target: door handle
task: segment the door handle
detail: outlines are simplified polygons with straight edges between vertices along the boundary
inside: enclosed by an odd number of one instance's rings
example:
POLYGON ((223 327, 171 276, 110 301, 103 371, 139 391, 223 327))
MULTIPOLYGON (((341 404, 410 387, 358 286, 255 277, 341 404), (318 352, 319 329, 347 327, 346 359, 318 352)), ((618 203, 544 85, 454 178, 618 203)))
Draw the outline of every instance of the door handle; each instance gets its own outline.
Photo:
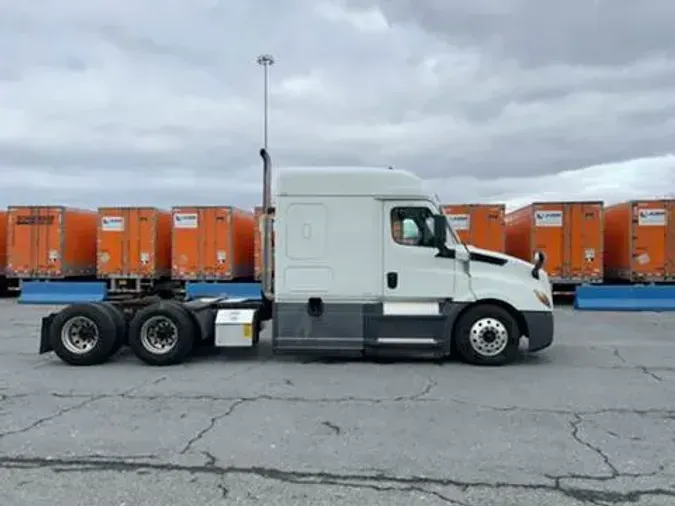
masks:
POLYGON ((394 289, 397 287, 398 283, 398 274, 395 272, 388 272, 386 276, 387 278, 387 285, 389 289, 394 289))

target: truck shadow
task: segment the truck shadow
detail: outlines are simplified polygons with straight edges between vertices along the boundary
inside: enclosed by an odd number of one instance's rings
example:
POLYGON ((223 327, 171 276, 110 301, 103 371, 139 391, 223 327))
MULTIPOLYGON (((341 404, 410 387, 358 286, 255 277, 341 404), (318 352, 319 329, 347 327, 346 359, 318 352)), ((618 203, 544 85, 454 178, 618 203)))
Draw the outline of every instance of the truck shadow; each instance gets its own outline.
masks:
MULTIPOLYGON (((452 356, 442 358, 418 356, 409 357, 383 356, 343 357, 327 357, 307 356, 277 357, 276 360, 280 358, 293 362, 297 362, 301 364, 315 364, 334 365, 352 363, 357 363, 383 365, 411 365, 415 364, 424 365, 432 365, 442 366, 447 365, 477 367, 466 363, 457 356, 451 355, 452 356)), ((550 358, 540 355, 532 354, 522 350, 518 355, 514 362, 505 367, 516 365, 525 366, 543 365, 550 362, 550 358)))
MULTIPOLYGON (((370 355, 325 356, 314 354, 309 355, 297 354, 289 354, 277 355, 273 353, 271 340, 261 339, 256 348, 246 349, 202 348, 197 349, 190 362, 211 362, 215 361, 242 362, 272 361, 282 363, 335 365, 346 364, 401 365, 435 365, 439 366, 455 364, 459 366, 466 365, 458 356, 452 355, 448 357, 441 358, 423 354, 413 355, 406 349, 405 355, 388 354, 370 355)), ((547 353, 534 354, 527 351, 526 346, 521 345, 519 353, 515 361, 511 365, 531 366, 549 364, 551 360, 547 353)))

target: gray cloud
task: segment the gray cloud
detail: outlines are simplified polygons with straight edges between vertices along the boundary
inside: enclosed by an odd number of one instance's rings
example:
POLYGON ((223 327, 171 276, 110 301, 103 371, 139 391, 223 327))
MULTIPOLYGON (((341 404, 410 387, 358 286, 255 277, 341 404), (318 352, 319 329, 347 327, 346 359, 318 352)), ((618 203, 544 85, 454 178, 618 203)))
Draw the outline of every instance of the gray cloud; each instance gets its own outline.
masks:
MULTIPOLYGON (((257 154, 262 135, 262 76, 254 57, 263 52, 273 52, 279 60, 272 68, 270 141, 276 165, 395 165, 435 180, 445 199, 471 197, 477 200, 518 199, 517 188, 533 196, 539 183, 544 196, 552 184, 571 198, 584 191, 593 171, 608 171, 606 163, 615 163, 616 174, 641 196, 662 186, 632 178, 630 170, 643 171, 646 158, 671 170, 661 176, 672 183, 672 161, 667 155, 675 151, 675 36, 668 24, 675 14, 675 4, 667 0, 573 0, 563 3, 550 0, 475 0, 469 3, 444 0, 307 0, 227 2, 223 0, 101 0, 90 4, 67 0, 42 0, 33 2, 4 2, 0 10, 0 117, 0 202, 6 203, 56 201, 89 206, 156 202, 163 206, 204 200, 248 206, 258 203, 260 170, 257 154), (600 164, 572 178, 555 174, 600 164)), ((594 186, 609 198, 621 194, 616 185, 594 186)))
POLYGON ((671 21, 675 16, 675 3, 665 0, 571 0, 563 2, 548 0, 475 0, 471 2, 440 0, 348 0, 349 6, 378 6, 393 23, 417 23, 422 29, 436 34, 454 45, 477 47, 499 58, 513 58, 525 66, 540 66, 556 62, 593 66, 619 66, 654 55, 674 56, 675 50, 671 21))

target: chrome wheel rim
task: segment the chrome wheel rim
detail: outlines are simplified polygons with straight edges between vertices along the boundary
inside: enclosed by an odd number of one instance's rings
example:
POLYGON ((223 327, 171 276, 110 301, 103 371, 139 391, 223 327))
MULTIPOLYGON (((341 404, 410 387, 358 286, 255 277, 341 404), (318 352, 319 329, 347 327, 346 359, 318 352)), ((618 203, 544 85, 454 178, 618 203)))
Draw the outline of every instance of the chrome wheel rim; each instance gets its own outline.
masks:
POLYGON ((140 332, 140 340, 143 347, 151 353, 161 355, 168 353, 175 348, 178 341, 178 327, 169 317, 161 316, 153 316, 143 323, 140 332))
POLYGON ((61 341, 66 350, 73 354, 80 355, 86 354, 96 347, 100 339, 99 329, 95 322, 89 318, 84 316, 75 316, 66 321, 61 330, 61 341))
POLYGON ((478 353, 487 357, 493 357, 498 355, 504 351, 508 345, 509 335, 507 328, 500 320, 490 317, 480 319, 473 324, 470 330, 470 340, 472 348, 478 353))

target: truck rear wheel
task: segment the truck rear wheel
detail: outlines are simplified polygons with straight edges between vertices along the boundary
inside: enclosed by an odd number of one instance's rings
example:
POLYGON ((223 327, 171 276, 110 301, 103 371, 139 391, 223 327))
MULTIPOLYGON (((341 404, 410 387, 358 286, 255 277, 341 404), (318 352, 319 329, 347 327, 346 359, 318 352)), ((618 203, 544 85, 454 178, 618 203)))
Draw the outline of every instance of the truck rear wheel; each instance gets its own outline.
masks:
POLYGON ((98 304, 76 304, 67 307, 60 311, 54 318, 49 330, 49 337, 51 345, 56 355, 63 361, 71 365, 80 365, 84 366, 101 364, 110 358, 114 352, 118 339, 118 329, 114 319, 106 308, 98 304))
POLYGON ((117 330, 116 341, 110 353, 110 357, 114 356, 127 341, 127 327, 125 315, 117 306, 109 302, 99 302, 98 304, 108 312, 113 319, 117 330))
POLYGON ((519 332, 517 322, 508 311, 498 306, 485 304, 470 308, 460 318, 454 330, 454 343, 463 360, 474 365, 502 365, 513 361, 517 358, 519 332))
POLYGON ((197 332, 194 322, 187 310, 179 304, 171 301, 162 301, 145 308, 136 313, 130 324, 128 337, 129 345, 138 358, 149 365, 160 366, 174 365, 183 362, 193 350, 197 332))

